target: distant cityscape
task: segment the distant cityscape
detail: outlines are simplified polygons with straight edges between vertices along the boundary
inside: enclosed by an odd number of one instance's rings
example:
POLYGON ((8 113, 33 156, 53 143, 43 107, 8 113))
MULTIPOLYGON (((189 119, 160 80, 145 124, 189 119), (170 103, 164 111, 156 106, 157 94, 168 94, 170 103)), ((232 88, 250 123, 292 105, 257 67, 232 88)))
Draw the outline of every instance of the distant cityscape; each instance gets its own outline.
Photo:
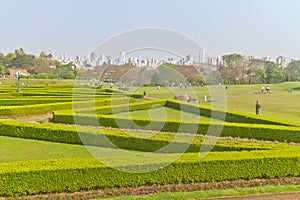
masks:
MULTIPOLYGON (((163 64, 167 63, 175 65, 182 65, 205 64, 217 66, 226 66, 226 63, 223 61, 222 56, 211 56, 207 55, 205 50, 200 50, 198 53, 197 59, 190 55, 186 55, 185 58, 176 59, 172 57, 169 57, 165 59, 149 58, 144 59, 137 57, 127 57, 126 52, 120 51, 119 57, 115 58, 111 56, 107 56, 103 53, 97 54, 93 52, 88 56, 83 57, 77 56, 74 58, 69 57, 65 54, 61 54, 61 56, 55 59, 64 64, 74 63, 78 69, 88 69, 95 66, 110 65, 122 66, 123 65, 129 65, 137 67, 150 67, 155 68, 163 64)), ((273 61, 270 56, 266 56, 261 58, 258 58, 254 56, 247 56, 243 55, 244 59, 249 61, 253 60, 272 61, 276 62, 280 68, 286 68, 288 64, 295 59, 288 58, 284 56, 279 56, 273 61)))

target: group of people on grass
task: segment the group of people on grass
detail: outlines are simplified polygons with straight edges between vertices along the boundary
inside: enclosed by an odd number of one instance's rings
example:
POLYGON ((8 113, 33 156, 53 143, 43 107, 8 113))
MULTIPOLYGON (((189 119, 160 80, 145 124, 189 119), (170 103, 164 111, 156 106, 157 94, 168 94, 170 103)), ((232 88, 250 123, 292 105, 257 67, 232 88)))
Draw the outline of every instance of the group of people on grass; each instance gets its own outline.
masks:
POLYGON ((264 85, 262 85, 261 92, 262 94, 266 88, 266 92, 269 93, 270 93, 270 86, 267 85, 265 89, 264 85))
POLYGON ((188 102, 192 102, 193 100, 192 96, 187 97, 189 96, 186 94, 185 95, 181 94, 177 97, 175 95, 175 99, 179 99, 181 101, 188 102))

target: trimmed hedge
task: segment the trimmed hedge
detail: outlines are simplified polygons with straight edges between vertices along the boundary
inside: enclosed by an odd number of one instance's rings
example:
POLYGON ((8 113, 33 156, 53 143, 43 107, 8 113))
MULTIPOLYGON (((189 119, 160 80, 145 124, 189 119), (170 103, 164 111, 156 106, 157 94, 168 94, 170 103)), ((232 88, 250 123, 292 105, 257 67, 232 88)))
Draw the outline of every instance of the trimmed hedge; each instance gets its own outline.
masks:
POLYGON ((196 133, 205 135, 209 129, 214 132, 221 131, 221 136, 228 136, 244 138, 252 138, 260 140, 276 141, 287 142, 300 142, 300 127, 283 126, 260 124, 231 123, 231 122, 220 123, 200 122, 182 122, 178 120, 166 121, 157 120, 153 120, 145 118, 135 118, 129 119, 125 117, 119 117, 103 115, 98 115, 96 119, 94 115, 86 115, 80 114, 74 116, 70 113, 57 111, 53 113, 53 122, 57 123, 70 124, 75 124, 74 119, 78 125, 99 126, 120 128, 141 129, 156 130, 168 132, 177 132, 196 133))
MULTIPOLYGON (((145 173, 129 173, 123 172, 104 166, 94 159, 63 159, 44 161, 33 161, 14 163, 0 164, 0 196, 29 195, 42 193, 59 192, 72 192, 97 189, 127 187, 137 187, 145 185, 161 184, 159 185, 201 182, 212 182, 243 179, 268 178, 300 175, 300 160, 299 153, 291 152, 283 152, 277 151, 263 154, 259 154, 255 152, 227 153, 209 154, 206 158, 199 160, 198 154, 184 154, 178 161, 174 162, 166 167, 153 171, 145 173)), ((135 165, 131 166, 127 163, 123 168, 137 169, 146 168, 152 165, 159 166, 164 162, 162 157, 158 156, 153 158, 152 164, 144 165, 135 165)))
POLYGON ((73 100, 70 98, 44 98, 42 99, 0 99, 0 106, 20 106, 25 105, 42 104, 48 103, 63 102, 69 102, 73 100))
MULTIPOLYGON (((182 148, 187 147, 189 148, 185 152, 199 152, 201 147, 202 139, 198 136, 189 144, 184 138, 189 136, 181 136, 182 140, 178 139, 174 142, 173 139, 174 135, 152 135, 148 134, 146 135, 152 137, 134 137, 119 130, 105 130, 103 135, 102 130, 95 128, 81 128, 77 130, 75 126, 71 126, 52 124, 35 124, 11 120, 9 121, 0 121, 0 135, 14 137, 47 141, 63 143, 85 145, 106 147, 115 148, 104 140, 107 138, 118 147, 122 149, 151 152, 161 148, 172 142, 172 147, 165 151, 169 153, 180 153, 182 148)), ((249 145, 235 144, 231 143, 229 144, 219 144, 215 145, 213 151, 231 151, 254 150, 259 150, 268 149, 268 147, 257 145, 247 146, 249 145)))
MULTIPOLYGON (((44 104, 31 105, 19 106, 8 106, 2 107, 0 105, 0 116, 17 115, 24 115, 40 113, 44 113, 51 112, 55 110, 61 110, 72 109, 74 105, 77 108, 82 107, 99 106, 103 106, 110 105, 111 103, 111 99, 99 99, 101 100, 89 101, 83 101, 75 100, 74 103, 72 102, 48 103, 44 104)), ((113 101, 121 104, 122 103, 128 103, 128 98, 114 98, 113 101)))

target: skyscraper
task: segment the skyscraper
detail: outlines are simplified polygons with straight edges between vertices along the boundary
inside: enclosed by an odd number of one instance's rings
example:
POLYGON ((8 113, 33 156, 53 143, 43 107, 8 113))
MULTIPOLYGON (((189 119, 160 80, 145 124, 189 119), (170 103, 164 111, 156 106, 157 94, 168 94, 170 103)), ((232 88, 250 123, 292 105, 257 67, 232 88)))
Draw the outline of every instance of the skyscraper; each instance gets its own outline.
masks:
POLYGON ((206 61, 205 50, 203 49, 202 48, 199 52, 199 63, 206 63, 206 61))
POLYGON ((118 65, 124 65, 126 62, 126 54, 123 50, 122 52, 121 50, 120 55, 118 59, 118 65))

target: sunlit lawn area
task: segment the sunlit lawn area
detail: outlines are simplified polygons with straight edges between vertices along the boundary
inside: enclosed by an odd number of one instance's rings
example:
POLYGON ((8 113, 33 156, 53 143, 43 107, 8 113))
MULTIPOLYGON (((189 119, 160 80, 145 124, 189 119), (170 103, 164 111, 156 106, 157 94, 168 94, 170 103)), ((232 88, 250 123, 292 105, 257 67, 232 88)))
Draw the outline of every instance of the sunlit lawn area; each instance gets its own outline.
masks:
POLYGON ((136 117, 140 117, 148 119, 153 119, 153 120, 157 119, 162 120, 171 120, 190 121, 210 121, 210 118, 194 114, 174 109, 166 107, 158 107, 160 108, 155 108, 148 110, 143 110, 135 111, 128 113, 120 113, 113 115, 116 116, 126 116, 135 118, 136 117))
POLYGON ((299 102, 300 98, 300 83, 290 82, 292 83, 285 83, 270 85, 271 93, 260 93, 261 85, 230 85, 226 91, 223 86, 212 86, 200 88, 196 87, 179 89, 179 87, 169 88, 162 87, 160 91, 155 87, 145 87, 137 88, 135 92, 141 92, 146 91, 148 96, 159 98, 163 98, 174 99, 174 95, 186 94, 200 100, 200 104, 211 105, 220 108, 225 108, 228 110, 238 111, 253 114, 255 114, 255 103, 257 99, 262 107, 262 115, 273 118, 298 122, 300 122, 300 106, 299 102), (213 104, 210 102, 202 102, 205 94, 209 100, 211 97, 214 101, 213 104), (292 93, 287 92, 289 87, 295 88, 292 93))
POLYGON ((0 163, 8 162, 12 162, 34 160, 43 160, 61 158, 66 158, 87 157, 91 157, 89 153, 85 147, 80 145, 76 145, 59 143, 48 142, 44 141, 15 138, 10 137, 0 136, 0 163))

